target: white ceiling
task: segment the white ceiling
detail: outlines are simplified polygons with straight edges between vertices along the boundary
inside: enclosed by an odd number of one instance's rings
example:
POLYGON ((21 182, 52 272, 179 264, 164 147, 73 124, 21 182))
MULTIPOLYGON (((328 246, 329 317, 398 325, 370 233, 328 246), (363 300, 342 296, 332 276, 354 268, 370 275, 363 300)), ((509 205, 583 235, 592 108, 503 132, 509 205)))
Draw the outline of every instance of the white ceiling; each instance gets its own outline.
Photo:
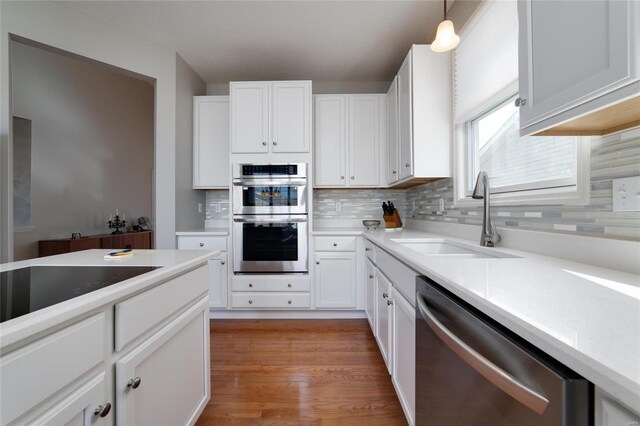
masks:
POLYGON ((174 50, 195 70, 206 83, 223 83, 235 80, 271 80, 304 79, 329 82, 352 81, 383 81, 392 79, 412 43, 430 43, 438 23, 442 20, 443 4, 440 0, 417 1, 60 1, 61 4, 174 50))

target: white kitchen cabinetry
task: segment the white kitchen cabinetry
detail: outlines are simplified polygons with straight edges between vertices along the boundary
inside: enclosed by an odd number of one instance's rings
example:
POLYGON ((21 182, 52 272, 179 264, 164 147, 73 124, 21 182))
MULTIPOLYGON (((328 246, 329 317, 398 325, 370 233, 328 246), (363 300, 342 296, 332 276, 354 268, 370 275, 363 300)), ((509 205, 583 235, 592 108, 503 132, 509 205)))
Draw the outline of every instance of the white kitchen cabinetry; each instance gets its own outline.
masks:
POLYGON ((133 425, 154 424, 183 425, 195 423, 195 409, 204 405, 209 398, 209 390, 205 379, 209 374, 209 335, 208 302, 202 300, 177 318, 142 344, 116 362, 116 398, 117 402, 116 423, 133 425))
POLYGON ((193 100, 193 189, 228 189, 229 185, 229 96, 196 96, 193 100))
POLYGON ((356 295, 356 287, 357 283, 356 276, 356 254, 352 252, 316 252, 315 257, 316 261, 315 272, 315 304, 317 308, 344 308, 355 309, 357 304, 356 295))
POLYGON ((595 426, 623 426, 636 425, 640 424, 640 414, 634 413, 621 405, 613 398, 608 395, 599 388, 595 387, 594 403, 595 409, 595 426))
POLYGON ((398 129, 398 76, 395 76, 386 96, 387 112, 387 155, 388 166, 387 185, 393 184, 399 180, 400 151, 398 129))
POLYGON ((366 296, 365 309, 368 321, 370 325, 372 331, 375 336, 376 330, 375 326, 376 322, 375 311, 376 306, 375 291, 376 291, 375 284, 375 279, 376 269, 372 262, 367 258, 365 261, 366 285, 366 296))
POLYGON ((314 95, 315 109, 315 158, 316 162, 315 187, 381 187, 380 177, 381 153, 386 125, 386 103, 384 95, 365 94, 363 95, 314 95))
MULTIPOLYGON (((519 96, 526 102, 520 106, 520 123, 521 135, 530 134, 556 125, 602 107, 622 100, 640 91, 640 4, 633 0, 610 0, 555 2, 520 0, 518 4, 519 30, 519 96), (568 113, 563 112, 590 101, 594 101, 591 107, 586 105, 568 113)), ((634 114, 629 110, 629 121, 638 120, 637 103, 634 114)), ((616 115, 625 113, 617 110, 616 115)))
POLYGON ((228 288, 229 266, 227 249, 228 237, 224 236, 212 236, 204 235, 200 236, 192 235, 180 235, 177 237, 178 245, 178 249, 187 250, 219 250, 220 254, 208 261, 209 273, 209 298, 210 308, 217 309, 226 309, 228 305, 228 288))
POLYGON ((397 75, 399 161, 395 165, 389 163, 390 174, 397 170, 400 184, 416 178, 423 179, 451 177, 451 130, 452 126, 451 105, 451 58, 449 54, 432 52, 429 45, 413 45, 405 59, 397 75))
POLYGON ((276 81, 272 82, 230 82, 231 145, 232 153, 304 153, 309 152, 311 144, 311 81, 276 81))
POLYGON ((390 374, 392 374, 392 364, 393 360, 392 345, 392 334, 393 330, 392 323, 392 305, 391 296, 392 286, 390 281, 383 274, 378 271, 376 275, 376 293, 375 297, 376 303, 376 338, 383 358, 390 374))
POLYGON ((392 381, 406 416, 409 419, 414 419, 415 395, 415 310, 410 303, 406 301, 402 295, 394 289, 392 298, 393 316, 392 322, 393 326, 392 338, 393 342, 392 359, 392 381))

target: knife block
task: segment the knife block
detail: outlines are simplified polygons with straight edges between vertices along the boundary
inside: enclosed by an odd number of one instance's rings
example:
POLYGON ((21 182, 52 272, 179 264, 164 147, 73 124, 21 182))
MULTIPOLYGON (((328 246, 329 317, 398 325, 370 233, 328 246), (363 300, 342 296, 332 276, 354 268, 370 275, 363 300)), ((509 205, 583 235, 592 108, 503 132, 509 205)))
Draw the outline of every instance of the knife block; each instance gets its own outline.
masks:
POLYGON ((388 228, 400 228, 402 227, 402 223, 397 210, 394 210, 393 214, 389 215, 385 214, 383 218, 385 222, 385 227, 388 228))

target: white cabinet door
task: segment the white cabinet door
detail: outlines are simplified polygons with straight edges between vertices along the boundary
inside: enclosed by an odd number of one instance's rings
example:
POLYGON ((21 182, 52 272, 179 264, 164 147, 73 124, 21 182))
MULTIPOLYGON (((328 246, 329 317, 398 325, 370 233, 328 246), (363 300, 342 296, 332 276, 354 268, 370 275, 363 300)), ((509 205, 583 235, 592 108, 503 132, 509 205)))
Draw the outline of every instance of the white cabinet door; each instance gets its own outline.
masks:
POLYGON ((231 146, 233 153, 269 153, 269 82, 230 82, 231 146))
POLYGON ((393 293, 393 330, 392 334, 393 340, 393 351, 392 360, 393 364, 392 375, 392 380, 405 414, 411 425, 414 423, 415 405, 415 309, 404 298, 404 297, 394 290, 393 293))
POLYGON ((309 152, 311 143, 311 83, 307 81, 294 81, 290 82, 271 82, 272 123, 271 140, 271 152, 286 153, 292 153, 309 152))
POLYGON ((213 308, 226 308, 228 304, 228 299, 227 295, 228 289, 228 258, 227 253, 221 253, 218 257, 209 261, 209 306, 213 308))
POLYGON ((640 424, 640 414, 634 413, 627 408, 618 403, 615 399, 611 397, 599 388, 595 387, 594 403, 595 409, 595 426, 621 426, 636 425, 640 424))
POLYGON ((209 331, 208 302, 204 298, 142 344, 116 362, 116 425, 178 425, 193 424, 209 398, 209 331))
POLYGON ((400 153, 398 129, 398 77, 396 76, 393 81, 386 96, 387 108, 387 129, 388 133, 387 140, 388 147, 387 151, 388 169, 387 184, 393 184, 399 180, 399 157, 400 153))
POLYGON ((520 108, 520 123, 521 129, 639 79, 637 53, 639 47, 634 36, 634 31, 639 31, 637 4, 632 0, 588 0, 556 2, 526 0, 518 2, 519 28, 519 97, 526 99, 526 104, 520 108))
POLYGON ((356 308, 356 253, 334 252, 318 252, 316 256, 315 279, 315 304, 317 308, 356 308))
POLYGON ((32 424, 53 425, 78 426, 89 426, 108 425, 113 423, 114 410, 111 398, 111 392, 108 392, 105 377, 104 371, 90 380, 35 420, 32 424))
POLYGON ((366 296, 365 311, 371 328, 374 335, 376 334, 376 327, 375 329, 376 321, 375 312, 376 304, 375 291, 376 293, 375 282, 376 269, 371 261, 367 258, 365 261, 366 285, 366 290, 365 288, 366 296))
POLYGON ((194 96, 193 112, 194 116, 193 131, 193 188, 228 188, 229 184, 229 96, 194 96))
POLYGON ((392 373, 392 349, 391 345, 392 341, 392 321, 390 300, 392 286, 391 283, 382 273, 378 272, 375 276, 376 284, 376 293, 375 297, 376 303, 376 338, 383 358, 389 372, 392 373))
POLYGON ((399 180, 413 175, 413 168, 412 149, 413 141, 412 126, 413 122, 412 113, 412 60, 410 51, 400 69, 397 76, 398 104, 398 133, 400 149, 399 180))
POLYGON ((314 144, 315 174, 315 187, 325 186, 334 187, 346 185, 346 155, 347 151, 346 134, 346 95, 319 95, 314 97, 315 109, 315 140, 314 144))
POLYGON ((349 95, 349 102, 349 165, 349 186, 380 186, 379 175, 380 162, 379 158, 380 144, 380 124, 379 120, 380 114, 380 95, 349 95))

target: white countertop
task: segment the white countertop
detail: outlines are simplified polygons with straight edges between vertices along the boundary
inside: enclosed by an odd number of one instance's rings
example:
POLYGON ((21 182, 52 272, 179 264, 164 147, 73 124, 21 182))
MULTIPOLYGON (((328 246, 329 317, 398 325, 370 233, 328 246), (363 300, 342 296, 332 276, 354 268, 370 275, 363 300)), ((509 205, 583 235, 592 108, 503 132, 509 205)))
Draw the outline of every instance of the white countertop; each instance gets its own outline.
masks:
POLYGON ((201 228, 187 231, 180 231, 176 232, 176 236, 225 236, 229 235, 229 229, 222 227, 205 227, 201 228))
POLYGON ((640 276, 632 274, 530 253, 502 248, 480 248, 477 243, 446 236, 411 230, 392 232, 378 230, 364 232, 364 236, 415 270, 427 276, 589 380, 630 407, 640 410, 640 276), (429 256, 418 253, 391 239, 434 238, 469 244, 487 252, 497 251, 520 257, 514 258, 463 258, 452 256, 429 256))
POLYGON ((5 348, 23 339, 105 305, 131 296, 164 281, 206 264, 208 260, 216 256, 219 252, 194 250, 134 250, 132 255, 106 260, 104 255, 114 250, 103 250, 95 249, 10 263, 0 265, 0 272, 31 266, 45 265, 70 266, 163 266, 158 269, 83 295, 13 319, 0 324, 0 349, 5 348))

